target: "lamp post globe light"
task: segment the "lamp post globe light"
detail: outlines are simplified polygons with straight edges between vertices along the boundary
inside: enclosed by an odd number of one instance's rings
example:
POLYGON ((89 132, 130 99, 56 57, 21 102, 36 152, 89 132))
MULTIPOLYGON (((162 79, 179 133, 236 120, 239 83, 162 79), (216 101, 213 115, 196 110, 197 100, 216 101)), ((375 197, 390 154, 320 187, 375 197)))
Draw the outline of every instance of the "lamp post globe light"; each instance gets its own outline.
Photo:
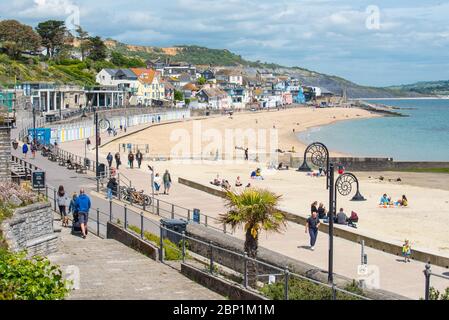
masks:
POLYGON ((356 192, 351 201, 363 201, 367 200, 361 195, 359 188, 359 182, 356 176, 351 173, 344 173, 339 176, 335 182, 334 178, 335 172, 335 165, 330 162, 330 156, 328 148, 322 143, 318 142, 314 142, 307 147, 304 153, 304 159, 302 164, 297 171, 302 172, 311 172, 312 170, 307 161, 309 157, 312 164, 321 168, 325 168, 326 178, 326 187, 329 191, 329 232, 328 230, 329 238, 328 271, 328 282, 333 284, 333 243, 334 217, 336 216, 337 196, 339 194, 343 196, 349 196, 352 192, 354 183, 356 186, 356 192))

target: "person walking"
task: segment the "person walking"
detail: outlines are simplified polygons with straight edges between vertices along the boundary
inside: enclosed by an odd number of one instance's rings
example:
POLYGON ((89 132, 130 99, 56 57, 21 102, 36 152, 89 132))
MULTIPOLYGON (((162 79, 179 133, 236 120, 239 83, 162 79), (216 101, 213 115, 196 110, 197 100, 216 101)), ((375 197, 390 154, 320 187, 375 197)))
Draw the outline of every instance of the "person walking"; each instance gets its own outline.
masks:
POLYGON ((168 195, 170 190, 171 184, 172 183, 171 176, 168 170, 166 170, 163 176, 164 190, 164 194, 168 195))
POLYGON ((32 159, 35 159, 36 153, 37 148, 35 143, 32 143, 31 145, 31 149, 32 159))
POLYGON ((244 152, 245 154, 245 160, 247 161, 249 159, 248 150, 249 152, 248 148, 245 148, 244 152))
POLYGON ((90 150, 90 148, 91 142, 89 138, 88 137, 86 141, 87 149, 90 150))
POLYGON ((143 159, 143 155, 139 149, 136 154, 136 158, 139 170, 141 168, 141 164, 143 159))
POLYGON ((22 147, 22 152, 24 156, 25 160, 26 159, 29 148, 28 149, 28 144, 25 142, 22 147))
POLYGON ((159 191, 163 181, 162 180, 162 179, 159 174, 160 173, 156 173, 155 177, 154 178, 154 188, 157 196, 159 193, 159 191))
POLYGON ((114 157, 115 158, 117 170, 119 170, 119 167, 121 164, 120 154, 121 153, 117 152, 114 157))
POLYGON ((68 220, 67 211, 68 197, 67 197, 63 186, 61 185, 60 185, 57 192, 56 201, 61 215, 62 225, 64 227, 68 227, 68 220))
POLYGON ((108 163, 108 166, 111 167, 112 167, 113 157, 111 153, 112 152, 109 152, 106 158, 108 163))
POLYGON ((107 185, 107 197, 111 202, 113 195, 117 195, 117 189, 118 185, 117 181, 115 177, 111 177, 108 182, 107 185))
POLYGON ((78 211, 79 221, 81 229, 83 239, 86 239, 88 226, 87 225, 88 221, 88 217, 89 211, 91 207, 91 201, 88 195, 86 195, 84 190, 85 189, 81 188, 80 193, 76 200, 76 210, 78 211))
POLYGON ((74 221, 78 219, 77 215, 78 213, 76 206, 76 202, 77 196, 76 191, 74 194, 73 192, 72 199, 71 198, 68 211, 69 215, 70 213, 73 215, 73 219, 74 221))
POLYGON ((310 248, 313 252, 315 246, 318 234, 318 230, 320 225, 320 222, 316 211, 313 211, 311 216, 307 219, 305 231, 305 233, 309 233, 310 237, 310 248))
POLYGON ((134 159, 134 155, 131 150, 128 155, 128 160, 130 169, 133 169, 134 159))

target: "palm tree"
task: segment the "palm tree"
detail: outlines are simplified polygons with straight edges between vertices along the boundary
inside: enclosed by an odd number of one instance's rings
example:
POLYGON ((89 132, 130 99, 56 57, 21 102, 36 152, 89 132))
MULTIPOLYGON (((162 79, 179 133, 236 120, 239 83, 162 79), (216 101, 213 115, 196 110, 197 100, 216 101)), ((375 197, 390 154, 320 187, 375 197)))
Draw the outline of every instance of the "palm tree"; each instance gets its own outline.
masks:
MULTIPOLYGON (((231 226, 233 230, 242 225, 244 226, 245 236, 244 250, 248 255, 248 257, 255 259, 257 256, 259 233, 263 230, 270 232, 281 232, 286 225, 285 219, 285 215, 276 208, 281 197, 265 189, 249 188, 238 194, 231 191, 226 191, 226 207, 230 209, 228 212, 219 216, 220 222, 231 226)), ((248 263, 248 282, 251 287, 255 288, 257 280, 257 263, 250 260, 248 263)))

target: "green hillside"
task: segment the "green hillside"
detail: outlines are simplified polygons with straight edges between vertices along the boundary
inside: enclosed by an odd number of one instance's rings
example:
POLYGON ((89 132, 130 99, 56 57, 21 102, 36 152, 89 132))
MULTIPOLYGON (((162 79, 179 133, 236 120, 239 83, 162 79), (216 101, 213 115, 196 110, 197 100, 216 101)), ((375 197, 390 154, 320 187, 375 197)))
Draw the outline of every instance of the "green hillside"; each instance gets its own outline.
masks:
POLYGON ((388 89, 400 91, 404 91, 415 92, 424 95, 449 95, 449 79, 444 81, 419 82, 414 84, 395 86, 389 87, 388 89))

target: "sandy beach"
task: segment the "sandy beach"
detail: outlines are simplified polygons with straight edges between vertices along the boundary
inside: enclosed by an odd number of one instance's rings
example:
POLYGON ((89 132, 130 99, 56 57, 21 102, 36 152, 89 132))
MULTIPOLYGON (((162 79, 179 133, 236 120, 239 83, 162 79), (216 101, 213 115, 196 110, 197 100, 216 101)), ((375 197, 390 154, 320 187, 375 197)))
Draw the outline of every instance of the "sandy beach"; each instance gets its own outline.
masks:
MULTIPOLYGON (((449 193, 445 175, 394 172, 384 173, 358 173, 362 194, 368 200, 363 202, 351 202, 349 197, 339 197, 337 206, 343 208, 348 215, 353 211, 357 212, 360 218, 357 230, 367 235, 401 244, 405 239, 409 239, 414 247, 449 256, 449 217, 448 213, 449 193), (406 208, 380 208, 378 202, 383 193, 387 193, 394 200, 398 200, 403 194, 407 195, 410 205, 406 208), (383 182, 376 178, 382 175, 386 177, 383 182), (402 182, 393 182, 397 177, 401 177, 402 182)), ((310 204, 315 200, 328 206, 328 194, 326 190, 324 178, 313 178, 292 169, 288 171, 276 171, 267 169, 266 163, 246 162, 238 162, 204 161, 200 163, 169 161, 152 161, 151 156, 147 163, 152 165, 162 174, 165 169, 169 170, 175 180, 180 177, 208 185, 217 175, 222 179, 227 179, 233 185, 238 175, 244 184, 250 183, 254 186, 268 189, 282 196, 281 209, 306 217, 310 211, 310 204), (250 172, 257 167, 261 167, 265 180, 261 181, 250 180, 250 172)), ((296 137, 297 132, 316 126, 323 125, 337 121, 365 117, 373 117, 377 116, 363 110, 342 108, 322 109, 309 109, 302 108, 282 111, 235 115, 232 119, 223 116, 200 121, 203 130, 215 129, 220 130, 246 128, 268 129, 274 126, 278 129, 279 147, 287 150, 294 146, 297 153, 302 153, 305 147, 296 137)), ((121 143, 149 144, 151 154, 169 154, 174 142, 169 139, 174 130, 182 129, 189 134, 193 134, 193 124, 198 121, 186 121, 181 123, 169 124, 150 128, 113 142, 102 148, 102 157, 109 151, 116 153, 121 143)), ((135 185, 149 192, 148 177, 135 185)), ((142 177, 149 175, 147 170, 141 169, 142 177)), ((213 216, 222 212, 207 212, 213 216)), ((122 159, 126 159, 126 153, 122 151, 122 159)), ((173 192, 177 192, 175 184, 173 192)))
MULTIPOLYGON (((107 146, 108 151, 118 152, 118 144, 136 144, 140 145, 149 144, 150 154, 152 155, 168 157, 180 140, 172 140, 178 138, 180 134, 189 137, 190 154, 197 154, 199 150, 195 150, 194 137, 198 136, 198 127, 203 137, 201 143, 203 154, 215 153, 215 147, 208 147, 211 142, 206 136, 210 133, 220 133, 224 138, 227 130, 231 130, 239 137, 239 130, 244 132, 249 129, 259 134, 259 130, 265 130, 261 140, 258 135, 258 141, 270 141, 270 130, 276 129, 278 137, 278 148, 284 151, 293 150, 298 153, 303 153, 305 146, 298 139, 296 134, 309 128, 329 124, 337 121, 363 118, 378 117, 378 115, 356 108, 328 108, 324 109, 306 108, 298 108, 278 111, 237 114, 231 117, 222 116, 205 119, 152 127, 128 137, 122 138, 107 146)), ((248 145, 247 141, 240 145, 236 138, 233 146, 242 147, 248 145)), ((331 153, 335 156, 344 155, 341 153, 331 153)), ((225 153, 225 147, 223 146, 220 153, 225 153)))

